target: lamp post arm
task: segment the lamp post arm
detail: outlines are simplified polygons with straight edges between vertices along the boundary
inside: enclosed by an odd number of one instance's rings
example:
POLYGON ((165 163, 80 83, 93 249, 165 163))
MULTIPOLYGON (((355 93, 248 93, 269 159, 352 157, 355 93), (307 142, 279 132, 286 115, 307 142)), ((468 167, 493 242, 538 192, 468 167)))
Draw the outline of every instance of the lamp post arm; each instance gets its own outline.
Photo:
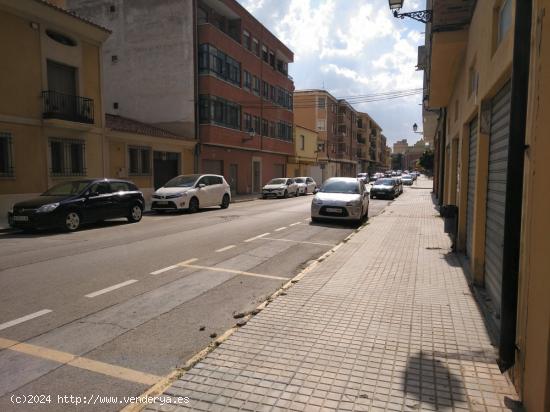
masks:
POLYGON ((400 13, 396 10, 394 10, 393 14, 395 18, 398 18, 403 19, 407 17, 411 18, 420 22, 426 23, 431 22, 432 18, 432 10, 428 10, 416 11, 412 12, 400 13))

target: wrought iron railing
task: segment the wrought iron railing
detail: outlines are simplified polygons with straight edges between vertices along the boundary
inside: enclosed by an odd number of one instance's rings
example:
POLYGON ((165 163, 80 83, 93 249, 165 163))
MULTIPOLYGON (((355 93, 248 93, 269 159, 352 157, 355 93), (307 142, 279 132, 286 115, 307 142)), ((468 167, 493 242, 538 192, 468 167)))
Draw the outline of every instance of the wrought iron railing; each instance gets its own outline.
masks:
POLYGON ((54 91, 42 91, 43 111, 43 118, 60 119, 70 121, 93 124, 94 122, 94 103, 93 99, 84 97, 65 94, 54 91))

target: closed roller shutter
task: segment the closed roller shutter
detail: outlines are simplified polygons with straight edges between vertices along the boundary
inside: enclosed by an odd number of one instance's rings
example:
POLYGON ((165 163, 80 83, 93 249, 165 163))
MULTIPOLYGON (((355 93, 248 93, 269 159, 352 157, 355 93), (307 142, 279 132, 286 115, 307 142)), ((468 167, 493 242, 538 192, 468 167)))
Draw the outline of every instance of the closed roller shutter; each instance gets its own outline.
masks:
POLYGON ((310 166, 309 169, 309 176, 313 178, 318 185, 321 185, 322 183, 322 170, 320 166, 310 166))
POLYGON ((466 253, 469 259, 472 255, 473 232, 474 216, 475 183, 476 160, 477 156, 477 132, 478 120, 477 117, 469 124, 469 150, 468 173, 467 207, 466 232, 466 253))
POLYGON ((205 159, 202 161, 202 165, 203 173, 208 174, 212 174, 223 175, 223 161, 221 160, 209 160, 205 159))
POLYGON ((491 103, 491 124, 489 148, 489 159, 486 214, 485 261, 485 287, 494 304, 496 311, 500 314, 503 255, 505 211, 506 207, 506 190, 510 113, 510 84, 508 83, 494 98, 491 103))

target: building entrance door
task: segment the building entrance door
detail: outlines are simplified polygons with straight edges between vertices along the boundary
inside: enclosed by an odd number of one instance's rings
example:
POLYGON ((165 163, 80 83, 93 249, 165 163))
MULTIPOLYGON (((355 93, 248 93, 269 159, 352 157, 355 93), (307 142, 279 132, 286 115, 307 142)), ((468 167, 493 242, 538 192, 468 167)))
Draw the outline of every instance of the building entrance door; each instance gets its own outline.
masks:
POLYGON ((253 193, 259 193, 261 190, 261 162, 257 160, 253 160, 252 165, 252 174, 253 182, 252 189, 253 193))
POLYGON ((166 182, 179 174, 180 153, 155 151, 153 156, 154 158, 153 164, 154 186, 155 190, 163 186, 166 182))

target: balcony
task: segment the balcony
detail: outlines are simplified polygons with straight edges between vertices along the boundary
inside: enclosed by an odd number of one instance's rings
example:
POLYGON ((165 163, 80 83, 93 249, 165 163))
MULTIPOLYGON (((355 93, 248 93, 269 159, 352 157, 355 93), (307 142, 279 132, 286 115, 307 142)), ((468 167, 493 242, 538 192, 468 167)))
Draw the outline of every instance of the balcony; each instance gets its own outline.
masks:
POLYGON ((361 144, 366 144, 366 138, 362 136, 357 136, 357 142, 361 144))
POLYGON ((75 122, 93 124, 94 122, 94 99, 78 96, 69 95, 53 91, 42 91, 43 113, 43 119, 58 119, 75 122))

